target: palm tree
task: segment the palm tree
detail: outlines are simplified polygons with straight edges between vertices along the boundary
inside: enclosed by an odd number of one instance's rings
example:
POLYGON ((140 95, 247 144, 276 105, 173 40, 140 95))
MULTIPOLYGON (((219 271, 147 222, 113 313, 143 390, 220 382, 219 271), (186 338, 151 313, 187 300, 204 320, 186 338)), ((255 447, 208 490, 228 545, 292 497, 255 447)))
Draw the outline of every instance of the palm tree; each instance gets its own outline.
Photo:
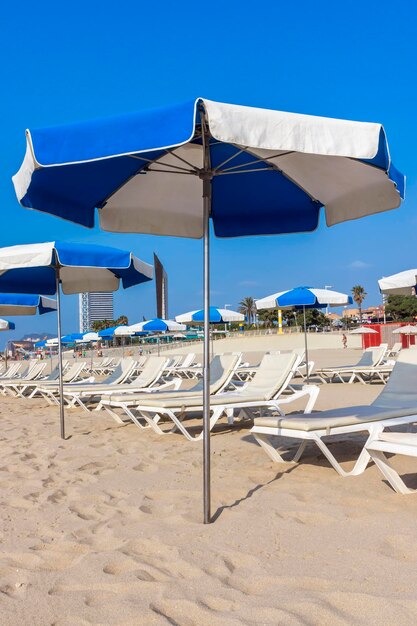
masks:
POLYGON ((359 312, 359 320, 361 324, 362 322, 362 304, 365 299, 367 295, 367 293, 364 288, 360 285, 355 285, 357 286, 352 287, 352 291, 353 299, 358 306, 359 312))
POLYGON ((255 301, 252 297, 245 297, 240 301, 238 308, 238 312, 244 314, 249 324, 251 324, 256 314, 256 310, 255 301))

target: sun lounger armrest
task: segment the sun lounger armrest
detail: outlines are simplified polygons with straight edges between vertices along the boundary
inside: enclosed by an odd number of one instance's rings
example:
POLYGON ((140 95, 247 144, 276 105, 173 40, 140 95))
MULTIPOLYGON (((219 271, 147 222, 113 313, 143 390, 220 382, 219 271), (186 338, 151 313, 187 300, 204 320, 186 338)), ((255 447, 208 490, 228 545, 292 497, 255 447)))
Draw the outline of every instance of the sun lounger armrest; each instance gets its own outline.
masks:
POLYGON ((305 408, 304 413, 310 413, 313 409, 317 399, 320 391, 320 387, 316 385, 307 384, 305 385, 291 385, 291 387, 295 392, 288 396, 280 396, 277 400, 277 405, 288 404, 305 396, 308 396, 307 404, 305 408))

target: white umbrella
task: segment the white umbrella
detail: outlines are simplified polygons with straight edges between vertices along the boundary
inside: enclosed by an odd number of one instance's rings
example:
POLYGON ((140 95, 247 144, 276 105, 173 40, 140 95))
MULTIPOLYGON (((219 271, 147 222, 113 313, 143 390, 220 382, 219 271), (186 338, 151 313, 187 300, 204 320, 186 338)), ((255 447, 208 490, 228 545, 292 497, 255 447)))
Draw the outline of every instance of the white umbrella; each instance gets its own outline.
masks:
POLYGON ((395 295, 416 295, 417 275, 417 269, 411 269, 380 279, 378 282, 381 293, 395 295))
MULTIPOLYGON (((399 328, 393 331, 393 334, 400 334, 405 335, 409 337, 412 335, 417 335, 417 326, 410 325, 406 325, 399 328)), ((410 345, 410 341, 408 338, 408 348, 410 345)))
POLYGON ((417 335, 417 326, 407 325, 402 327, 401 327, 393 331, 393 334, 415 335, 417 335))
POLYGON ((362 335, 369 334, 378 334, 378 332, 373 329, 365 327, 360 327, 349 332, 349 334, 358 334, 362 335))

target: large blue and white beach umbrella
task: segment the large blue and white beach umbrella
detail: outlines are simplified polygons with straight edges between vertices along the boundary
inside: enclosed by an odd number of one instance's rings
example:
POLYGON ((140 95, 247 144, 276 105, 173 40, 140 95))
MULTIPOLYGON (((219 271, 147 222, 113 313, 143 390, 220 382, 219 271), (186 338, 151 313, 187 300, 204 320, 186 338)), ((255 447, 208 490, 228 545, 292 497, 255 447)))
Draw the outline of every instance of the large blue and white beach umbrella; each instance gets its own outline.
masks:
MULTIPOLYGON (((112 292, 117 290, 121 285, 126 288, 151 280, 153 276, 153 267, 137 258, 130 252, 104 246, 61 242, 29 244, 0 248, 0 292, 13 292, 26 294, 40 293, 57 296, 57 322, 58 330, 57 337, 62 337, 61 326, 60 293, 73 294, 84 292, 112 292)), ((61 340, 58 344, 61 438, 65 438, 65 427, 62 370, 62 357, 61 340)))
POLYGON ((352 297, 348 295, 327 289, 320 289, 302 286, 273 294, 264 298, 256 300, 255 303, 257 310, 272 309, 291 309, 303 311, 304 332, 305 346, 306 374, 307 382, 309 379, 309 369, 308 348, 306 318, 306 309, 316 308, 317 309, 324 308, 328 306, 333 307, 345 306, 352 303, 352 297))
POLYGON ((38 313, 41 315, 51 312, 56 311, 57 307, 56 301, 50 298, 44 296, 29 294, 0 293, 0 315, 21 316, 34 315, 38 313))
POLYGON ((155 318, 150 320, 145 321, 135 324, 131 325, 128 327, 132 334, 139 332, 168 332, 181 331, 186 330, 185 324, 177 323, 179 321, 167 320, 160 318, 155 318))
POLYGON ((209 284, 209 217, 217 236, 224 237, 315 231, 323 210, 327 224, 331 225, 399 207, 405 186, 404 178, 392 165, 385 131, 381 124, 346 121, 221 103, 198 97, 190 102, 113 118, 57 127, 27 131, 27 150, 22 166, 13 179, 17 196, 23 206, 52 214, 90 227, 94 225, 97 208, 101 227, 108 231, 204 238, 204 298, 205 320, 203 413, 204 431, 204 522, 210 521, 210 509, 209 284))
MULTIPOLYGON (((209 308, 209 323, 211 324, 235 322, 240 322, 245 320, 245 316, 243 314, 227 309, 223 309, 211 306, 209 308)), ((187 312, 175 317, 176 321, 184 324, 199 323, 204 323, 205 316, 204 315, 204 309, 187 312)))

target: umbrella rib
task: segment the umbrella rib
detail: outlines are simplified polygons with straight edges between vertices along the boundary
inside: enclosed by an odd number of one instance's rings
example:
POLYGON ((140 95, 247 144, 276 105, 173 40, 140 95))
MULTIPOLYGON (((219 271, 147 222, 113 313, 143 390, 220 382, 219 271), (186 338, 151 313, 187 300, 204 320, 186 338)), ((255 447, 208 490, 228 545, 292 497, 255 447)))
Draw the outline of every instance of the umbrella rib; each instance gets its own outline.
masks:
POLYGON ((214 174, 215 176, 232 175, 244 174, 248 173, 264 171, 274 171, 274 167, 263 167, 261 168, 256 168, 238 171, 225 171, 215 172, 214 174))
MULTIPOLYGON (((168 154, 174 154, 172 153, 167 152, 163 156, 158 159, 147 159, 147 158, 134 155, 131 155, 131 158, 133 158, 137 160, 140 160, 150 165, 156 164, 160 164, 164 166, 165 167, 167 167, 178 170, 183 170, 188 172, 191 171, 178 165, 174 165, 162 162, 161 161, 162 158, 168 154)), ((189 164, 195 171, 196 169, 195 167, 190 164, 189 164)), ((175 156, 177 155, 172 155, 175 156)))
MULTIPOLYGON (((295 152, 293 151, 287 151, 287 152, 274 155, 273 155, 267 159, 263 158, 259 158, 255 160, 248 163, 245 163, 232 166, 230 168, 226 168, 223 172, 227 172, 236 169, 241 168, 262 162, 266 162, 265 161, 269 162, 269 159, 283 157, 281 156, 286 156, 295 152)), ((252 153, 246 148, 242 148, 239 152, 245 152, 251 155, 252 157, 252 153)))
POLYGON ((214 168, 213 173, 215 173, 222 167, 229 162, 235 158, 245 150, 246 149, 242 148, 236 152, 231 156, 222 162, 214 168))
MULTIPOLYGON (((166 173, 184 175, 190 175, 197 176, 199 172, 191 171, 177 171, 171 170, 157 169, 153 169, 149 168, 144 172, 145 174, 150 172, 155 173, 166 173)), ((164 165, 166 164, 162 164, 160 165, 164 165)))

